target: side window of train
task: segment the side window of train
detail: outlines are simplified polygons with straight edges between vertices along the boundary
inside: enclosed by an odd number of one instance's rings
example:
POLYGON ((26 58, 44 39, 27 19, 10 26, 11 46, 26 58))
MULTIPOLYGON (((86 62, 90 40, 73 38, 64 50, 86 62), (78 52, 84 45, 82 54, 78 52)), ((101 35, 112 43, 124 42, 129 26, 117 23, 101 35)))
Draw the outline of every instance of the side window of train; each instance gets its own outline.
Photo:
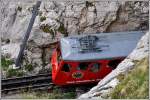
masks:
POLYGON ((111 60, 110 62, 109 60, 108 66, 114 69, 118 66, 117 65, 122 61, 120 60, 111 60))
POLYGON ((88 67, 88 63, 82 62, 81 64, 80 62, 77 68, 77 70, 86 70, 88 67))
POLYGON ((65 63, 62 67, 62 71, 66 72, 70 72, 71 68, 71 65, 65 63))
POLYGON ((95 73, 99 71, 101 67, 101 64, 99 63, 96 63, 92 64, 90 71, 95 73))

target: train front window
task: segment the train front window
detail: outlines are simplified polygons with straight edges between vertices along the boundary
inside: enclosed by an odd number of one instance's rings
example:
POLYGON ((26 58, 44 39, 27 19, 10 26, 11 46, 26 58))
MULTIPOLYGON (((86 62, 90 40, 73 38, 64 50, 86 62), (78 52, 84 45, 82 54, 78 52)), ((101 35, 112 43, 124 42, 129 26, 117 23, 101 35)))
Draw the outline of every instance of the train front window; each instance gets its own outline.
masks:
POLYGON ((59 48, 57 48, 57 60, 58 64, 59 64, 62 58, 61 53, 59 48))
POLYGON ((57 59, 58 63, 60 63, 60 62, 62 58, 62 57, 59 53, 57 59))
POLYGON ((94 63, 93 65, 92 63, 92 66, 90 70, 91 71, 95 73, 98 72, 101 66, 102 65, 98 63, 94 63))
POLYGON ((86 70, 88 67, 88 63, 83 62, 79 64, 77 68, 77 70, 86 70))
POLYGON ((71 68, 72 67, 68 64, 64 64, 62 68, 62 71, 66 72, 70 72, 71 68))

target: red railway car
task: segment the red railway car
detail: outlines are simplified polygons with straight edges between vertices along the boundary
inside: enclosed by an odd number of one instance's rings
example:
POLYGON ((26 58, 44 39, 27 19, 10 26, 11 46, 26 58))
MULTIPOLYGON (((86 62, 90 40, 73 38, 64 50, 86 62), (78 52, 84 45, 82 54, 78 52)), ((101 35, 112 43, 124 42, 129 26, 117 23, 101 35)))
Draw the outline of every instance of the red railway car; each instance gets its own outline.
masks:
POLYGON ((59 44, 57 48, 53 51, 51 59, 52 69, 52 80, 56 85, 60 85, 79 84, 91 83, 100 81, 102 79, 114 69, 115 69, 120 62, 135 48, 138 41, 144 33, 140 31, 136 31, 132 32, 124 32, 104 33, 85 35, 81 35, 69 37, 62 38, 59 42, 59 44))

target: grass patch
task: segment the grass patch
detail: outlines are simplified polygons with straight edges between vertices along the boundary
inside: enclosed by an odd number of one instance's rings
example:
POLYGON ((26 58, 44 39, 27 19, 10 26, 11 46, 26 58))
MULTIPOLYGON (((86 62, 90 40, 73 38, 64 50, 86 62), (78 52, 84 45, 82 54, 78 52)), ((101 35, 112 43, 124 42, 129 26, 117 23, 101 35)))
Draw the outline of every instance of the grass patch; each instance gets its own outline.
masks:
POLYGON ((75 96, 75 92, 63 92, 59 89, 56 88, 54 89, 50 92, 49 93, 44 91, 42 92, 31 92, 23 93, 22 96, 23 99, 74 99, 76 95, 75 96))
POLYGON ((135 65, 135 68, 131 71, 127 74, 129 75, 124 76, 124 78, 121 77, 120 80, 121 81, 119 85, 118 84, 112 92, 110 96, 111 98, 116 99, 147 99, 150 97, 148 96, 149 90, 149 85, 148 83, 149 79, 148 64, 148 58, 146 58, 142 59, 139 63, 138 61, 135 65))
POLYGON ((3 70, 7 70, 10 64, 11 66, 14 62, 11 60, 5 58, 1 58, 1 67, 3 70))
POLYGON ((2 70, 6 71, 6 77, 8 78, 12 77, 16 76, 14 77, 19 77, 24 75, 24 73, 22 69, 13 69, 8 67, 13 64, 14 64, 14 61, 4 58, 1 58, 1 66, 2 70))
POLYGON ((20 77, 24 75, 24 73, 22 69, 8 69, 7 72, 7 77, 20 77))
POLYGON ((27 64, 26 66, 25 64, 25 70, 30 71, 32 71, 34 69, 32 65, 31 64, 27 64))

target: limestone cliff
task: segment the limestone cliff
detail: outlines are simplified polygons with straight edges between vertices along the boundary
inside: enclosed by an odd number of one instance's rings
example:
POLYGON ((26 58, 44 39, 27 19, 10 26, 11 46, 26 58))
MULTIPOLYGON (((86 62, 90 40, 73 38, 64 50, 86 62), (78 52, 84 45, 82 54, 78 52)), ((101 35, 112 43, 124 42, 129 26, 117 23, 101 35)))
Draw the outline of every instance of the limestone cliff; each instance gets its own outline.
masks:
MULTIPOLYGON (((121 1, 95 1, 91 0, 85 1, 72 1, 74 0, 68 1, 53 1, 43 0, 37 17, 34 24, 28 43, 25 53, 24 60, 24 65, 31 64, 34 68, 34 73, 38 73, 41 69, 50 67, 49 62, 50 57, 53 49, 53 43, 57 41, 62 37, 74 35, 78 34, 97 33, 101 32, 124 31, 129 31, 148 30, 148 6, 149 6, 148 2, 140 1, 135 2, 127 1, 129 2, 121 1)), ((7 58, 16 59, 19 49, 20 44, 26 31, 28 24, 32 14, 32 8, 36 0, 1 0, 1 12, 0 16, 2 20, 1 24, 1 30, 0 30, 2 38, 2 56, 7 58)))

